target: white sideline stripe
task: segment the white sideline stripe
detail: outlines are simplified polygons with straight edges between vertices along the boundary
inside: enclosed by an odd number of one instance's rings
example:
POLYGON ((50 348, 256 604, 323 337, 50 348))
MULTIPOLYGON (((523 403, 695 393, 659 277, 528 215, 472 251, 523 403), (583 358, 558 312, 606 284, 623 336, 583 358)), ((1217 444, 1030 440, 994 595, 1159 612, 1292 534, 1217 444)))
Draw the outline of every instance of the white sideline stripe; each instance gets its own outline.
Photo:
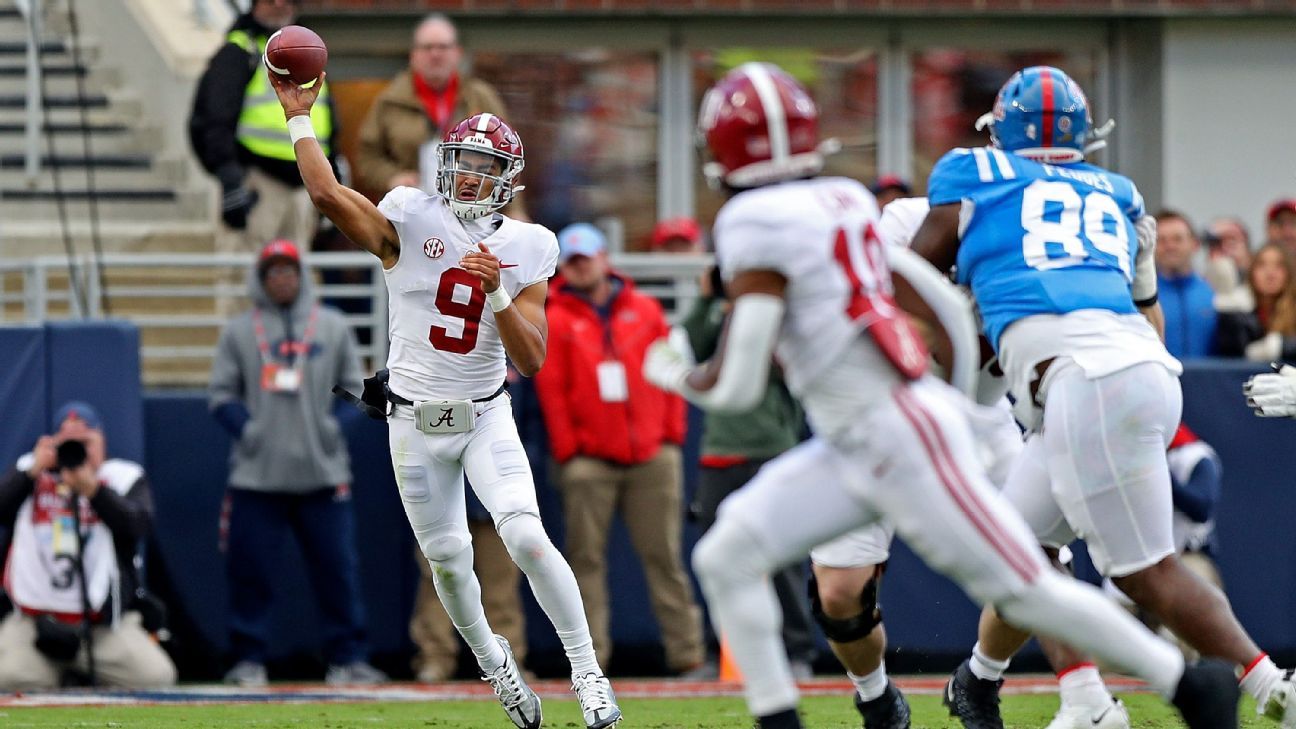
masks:
MULTIPOLYGON (((224 685, 199 685, 157 690, 78 690, 35 692, 0 696, 0 707, 101 706, 105 705, 182 706, 212 705, 358 703, 375 702, 496 701, 495 696, 475 681, 462 681, 431 685, 409 684, 391 684, 380 686, 331 687, 317 684, 268 688, 246 688, 224 685)), ((742 684, 711 681, 625 680, 613 682, 617 695, 623 698, 680 698, 742 695, 742 684)), ((1002 688, 1001 695, 1056 694, 1058 685, 1051 675, 1011 676, 1002 688)), ((798 682, 799 694, 814 696, 840 696, 849 692, 854 686, 841 678, 816 678, 798 682)), ((944 680, 913 676, 893 676, 898 686, 908 695, 940 695, 944 680)), ((547 699, 571 699, 569 684, 565 681, 543 680, 531 684, 541 697, 547 699)), ((1151 689, 1140 681, 1114 676, 1108 685, 1118 693, 1151 693, 1151 689)))

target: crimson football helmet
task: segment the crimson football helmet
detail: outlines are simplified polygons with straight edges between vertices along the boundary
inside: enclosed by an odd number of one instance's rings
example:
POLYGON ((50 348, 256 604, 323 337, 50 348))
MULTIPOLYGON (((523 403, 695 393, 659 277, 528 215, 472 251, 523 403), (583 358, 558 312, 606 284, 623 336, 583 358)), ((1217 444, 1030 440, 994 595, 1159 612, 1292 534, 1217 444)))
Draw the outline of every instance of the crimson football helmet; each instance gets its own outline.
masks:
POLYGON ((461 219, 473 221, 506 206, 523 187, 515 182, 524 166, 524 149, 518 134, 499 117, 489 113, 480 113, 464 119, 450 129, 438 146, 439 167, 436 179, 436 191, 449 205, 452 211, 461 219), (486 181, 493 183, 483 197, 486 181), (457 186, 456 180, 466 183, 457 186))
POLYGON ((820 144, 818 127, 819 113, 817 105, 803 86, 777 66, 769 63, 750 62, 733 69, 703 96, 697 129, 710 151, 713 160, 704 165, 704 174, 713 186, 721 182, 733 188, 747 188, 817 174, 822 168, 825 156, 840 147, 834 139, 820 144))

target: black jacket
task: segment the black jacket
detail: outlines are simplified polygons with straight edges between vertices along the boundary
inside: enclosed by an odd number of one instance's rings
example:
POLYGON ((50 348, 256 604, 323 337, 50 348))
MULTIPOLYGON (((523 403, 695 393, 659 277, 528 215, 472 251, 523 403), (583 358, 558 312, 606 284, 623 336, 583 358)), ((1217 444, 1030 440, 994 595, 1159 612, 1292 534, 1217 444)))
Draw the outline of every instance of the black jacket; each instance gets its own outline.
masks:
MULTIPOLYGON (((146 477, 142 475, 123 496, 109 487, 101 487, 89 501, 91 508, 113 535, 115 551, 121 577, 121 593, 125 602, 124 609, 129 609, 141 586, 140 578, 134 560, 139 548, 150 532, 153 512, 150 486, 146 477)), ((20 507, 34 493, 35 483, 26 472, 13 469, 0 478, 0 536, 0 557, 8 558, 9 544, 20 507)))
MULTIPOLYGON (((1254 311, 1227 311, 1218 313, 1215 337, 1215 351, 1220 357, 1244 357, 1247 345, 1266 336, 1267 332, 1261 324, 1258 315, 1254 311)), ((1296 338, 1284 335, 1279 359, 1286 361, 1296 361, 1296 338)))
MULTIPOLYGON (((299 187, 303 184, 296 162, 261 157, 250 152, 237 141, 237 126, 247 87, 254 73, 265 73, 260 55, 250 54, 240 45, 227 41, 212 58, 198 84, 189 124, 190 141, 196 155, 205 169, 216 177, 226 191, 242 184, 247 166, 254 166, 290 186, 299 187)), ((269 36, 272 32, 257 22, 249 13, 239 17, 229 30, 244 30, 254 37, 269 36)), ((332 117, 332 130, 329 141, 330 159, 336 172, 338 120, 331 94, 326 98, 332 117)))

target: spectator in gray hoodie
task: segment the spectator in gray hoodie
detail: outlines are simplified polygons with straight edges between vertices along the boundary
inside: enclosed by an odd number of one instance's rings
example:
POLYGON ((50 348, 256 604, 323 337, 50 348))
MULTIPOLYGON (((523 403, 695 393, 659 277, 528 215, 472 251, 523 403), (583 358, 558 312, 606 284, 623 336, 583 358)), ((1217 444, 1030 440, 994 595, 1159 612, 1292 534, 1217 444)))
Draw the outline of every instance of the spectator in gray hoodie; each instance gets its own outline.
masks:
POLYGON ((301 547, 322 619, 323 654, 329 665, 326 679, 330 684, 379 683, 387 677, 369 664, 355 548, 348 453, 340 421, 357 412, 330 396, 334 384, 356 392, 363 383, 353 335, 340 313, 317 302, 302 271, 300 252, 294 244, 280 239, 264 246, 248 279, 253 308, 230 319, 221 334, 211 376, 209 405, 215 418, 233 437, 229 483, 223 511, 230 599, 230 645, 234 663, 225 681, 245 686, 266 684, 265 653, 269 641, 271 605, 275 584, 281 580, 280 556, 284 533, 291 533, 301 547))

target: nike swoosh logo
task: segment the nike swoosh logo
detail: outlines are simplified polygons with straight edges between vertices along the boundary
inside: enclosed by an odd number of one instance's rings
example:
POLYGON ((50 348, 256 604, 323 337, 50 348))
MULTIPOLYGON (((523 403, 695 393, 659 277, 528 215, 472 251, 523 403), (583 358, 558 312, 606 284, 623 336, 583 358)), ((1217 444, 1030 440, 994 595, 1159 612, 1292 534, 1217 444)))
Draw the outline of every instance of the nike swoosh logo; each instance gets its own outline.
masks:
POLYGON ((1112 707, 1109 706, 1101 712, 1097 717, 1092 717, 1090 721, 1093 726, 1098 726, 1104 719, 1107 714, 1111 711, 1112 707))
POLYGON ((511 264, 501 263, 500 266, 501 269, 505 268, 509 268, 516 267, 520 264, 513 263, 511 264))

